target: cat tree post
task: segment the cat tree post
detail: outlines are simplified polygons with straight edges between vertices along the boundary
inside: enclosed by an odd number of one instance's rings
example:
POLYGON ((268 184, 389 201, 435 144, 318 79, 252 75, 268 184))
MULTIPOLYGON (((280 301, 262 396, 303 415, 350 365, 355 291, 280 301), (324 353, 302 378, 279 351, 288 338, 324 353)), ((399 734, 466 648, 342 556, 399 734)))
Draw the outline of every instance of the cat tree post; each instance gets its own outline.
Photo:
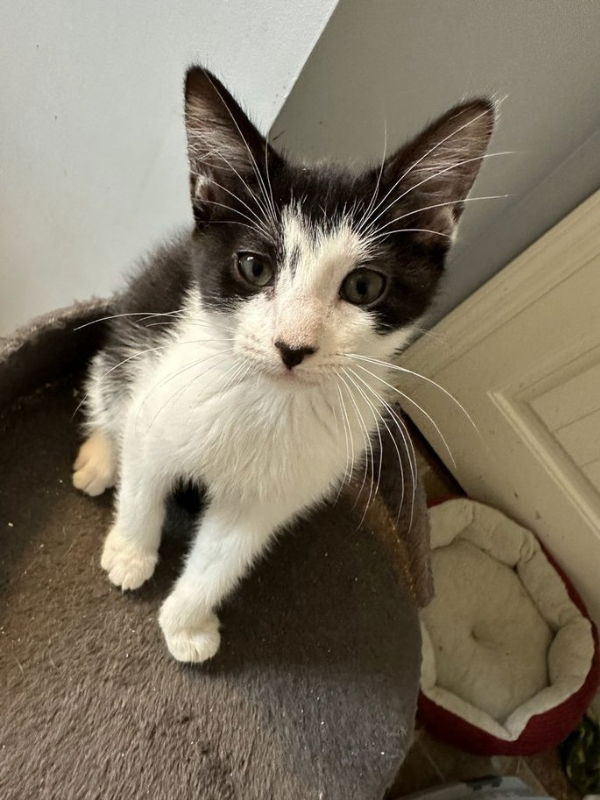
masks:
MULTIPOLYGON (((403 539, 394 556, 392 516, 384 502, 374 507, 360 528, 362 509, 343 494, 337 504, 317 512, 283 537, 224 606, 221 616, 227 634, 216 659, 198 668, 179 665, 168 657, 156 620, 157 609, 176 574, 190 520, 185 511, 173 508, 157 574, 141 591, 120 597, 99 567, 100 544, 111 519, 110 498, 85 498, 70 486, 70 467, 77 440, 74 391, 81 368, 101 341, 101 324, 75 331, 75 327, 105 315, 105 303, 97 301, 50 314, 0 344, 0 564, 3 585, 0 702, 0 784, 3 800, 27 797, 139 797, 265 800, 301 800, 305 798, 381 800, 393 781, 412 739, 420 666, 420 638, 416 598, 423 603, 428 594, 426 509, 419 490, 410 532, 406 512, 399 520, 403 539)), ((386 468, 383 496, 392 509, 394 497, 393 461, 386 468)))

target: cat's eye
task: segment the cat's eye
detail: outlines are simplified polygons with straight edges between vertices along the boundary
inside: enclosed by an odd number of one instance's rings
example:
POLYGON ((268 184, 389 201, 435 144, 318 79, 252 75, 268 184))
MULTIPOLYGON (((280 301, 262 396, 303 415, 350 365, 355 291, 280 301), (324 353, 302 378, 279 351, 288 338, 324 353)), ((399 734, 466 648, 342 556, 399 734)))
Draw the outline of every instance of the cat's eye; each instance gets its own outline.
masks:
POLYGON ((350 303, 356 305, 368 305, 374 302, 381 297, 385 289, 386 283, 386 279, 381 273, 365 268, 358 268, 347 275, 340 289, 340 297, 350 303))
POLYGON ((254 253, 246 252, 241 252, 236 255, 236 262, 238 271, 241 277, 248 283, 257 287, 264 287, 272 283, 274 272, 272 267, 265 257, 254 253))

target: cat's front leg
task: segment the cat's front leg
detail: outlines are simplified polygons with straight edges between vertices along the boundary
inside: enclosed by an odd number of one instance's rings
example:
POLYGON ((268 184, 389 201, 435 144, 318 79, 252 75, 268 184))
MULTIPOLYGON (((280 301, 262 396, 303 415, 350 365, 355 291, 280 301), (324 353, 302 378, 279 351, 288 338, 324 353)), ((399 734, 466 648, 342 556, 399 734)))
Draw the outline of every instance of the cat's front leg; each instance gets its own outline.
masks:
POLYGON ((201 662, 210 658, 217 652, 220 643, 219 624, 214 611, 264 549, 278 526, 285 522, 286 515, 263 511, 262 507, 228 509, 212 503, 200 524, 183 573, 162 606, 159 616, 159 622, 171 655, 181 662, 201 662))
POLYGON ((117 497, 115 521, 105 541, 100 564, 106 571, 111 582, 124 590, 135 590, 152 576, 157 562, 161 531, 165 515, 165 501, 172 483, 161 464, 154 458, 148 443, 143 441, 135 430, 126 431, 122 452, 121 479, 117 497))

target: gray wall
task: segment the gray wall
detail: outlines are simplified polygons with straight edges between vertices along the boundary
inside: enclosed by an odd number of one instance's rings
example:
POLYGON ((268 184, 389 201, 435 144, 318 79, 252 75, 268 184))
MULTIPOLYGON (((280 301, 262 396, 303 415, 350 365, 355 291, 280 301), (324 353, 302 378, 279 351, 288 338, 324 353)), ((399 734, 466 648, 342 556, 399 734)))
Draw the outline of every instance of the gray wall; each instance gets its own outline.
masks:
POLYGON ((131 262, 163 236, 191 219, 182 113, 182 89, 185 67, 198 60, 218 72, 265 130, 269 128, 335 6, 335 0, 226 0, 51 0, 0 0, 0 336, 35 314, 90 296, 108 294, 120 285, 131 262))
POLYGON ((510 194, 509 199, 471 202, 465 214, 435 317, 453 307, 600 186, 600 0, 341 0, 272 128, 272 136, 292 153, 310 158, 326 156, 372 162, 381 160, 386 125, 389 151, 462 97, 484 93, 506 98, 491 151, 515 150, 515 154, 487 160, 472 195, 510 194))

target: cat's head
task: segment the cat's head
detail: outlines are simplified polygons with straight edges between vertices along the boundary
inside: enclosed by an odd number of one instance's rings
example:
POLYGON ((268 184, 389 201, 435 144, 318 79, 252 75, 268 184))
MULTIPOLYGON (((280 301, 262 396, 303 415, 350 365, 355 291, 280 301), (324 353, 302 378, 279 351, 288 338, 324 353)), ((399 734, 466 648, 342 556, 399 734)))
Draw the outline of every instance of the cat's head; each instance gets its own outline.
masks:
POLYGON ((385 158, 379 166, 358 173, 333 165, 297 165, 275 152, 214 75, 199 67, 189 70, 186 81, 186 124, 191 176, 191 196, 196 223, 194 262, 205 306, 219 315, 227 315, 235 351, 263 373, 314 384, 346 366, 349 354, 387 360, 407 343, 417 323, 432 302, 465 200, 476 177, 493 128, 494 106, 487 99, 475 99, 453 108, 405 146, 385 158))

